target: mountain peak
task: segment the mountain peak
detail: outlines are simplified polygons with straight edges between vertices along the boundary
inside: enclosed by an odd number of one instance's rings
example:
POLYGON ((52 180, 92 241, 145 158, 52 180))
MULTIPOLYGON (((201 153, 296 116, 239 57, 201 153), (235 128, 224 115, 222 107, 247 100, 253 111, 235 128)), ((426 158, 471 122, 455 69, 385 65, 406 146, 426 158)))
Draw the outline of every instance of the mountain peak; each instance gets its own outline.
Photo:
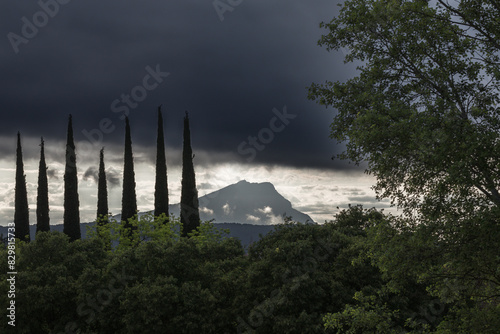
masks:
POLYGON ((274 185, 270 182, 259 182, 261 183, 255 182, 249 182, 246 180, 241 180, 236 183, 229 186, 250 187, 269 187, 275 190, 275 189, 274 185))
MULTIPOLYGON (((260 225, 273 225, 283 223, 283 216, 289 216, 294 221, 305 223, 314 223, 310 216, 294 209, 289 201, 279 193, 271 182, 252 183, 245 180, 241 180, 236 183, 232 184, 213 192, 199 198, 199 203, 200 217, 202 221, 214 219, 216 223, 234 223, 260 225)), ((174 204, 169 206, 169 211, 179 217, 180 209, 180 204, 174 204)), ((119 219, 119 214, 114 218, 119 219)))
POLYGON ((283 215, 291 216, 293 220, 303 222, 313 222, 309 216, 292 208, 291 203, 276 190, 273 184, 269 182, 255 183, 249 182, 245 179, 199 198, 200 215, 205 219, 210 219, 214 218, 217 222, 231 222, 257 224, 265 225, 283 223, 283 215))

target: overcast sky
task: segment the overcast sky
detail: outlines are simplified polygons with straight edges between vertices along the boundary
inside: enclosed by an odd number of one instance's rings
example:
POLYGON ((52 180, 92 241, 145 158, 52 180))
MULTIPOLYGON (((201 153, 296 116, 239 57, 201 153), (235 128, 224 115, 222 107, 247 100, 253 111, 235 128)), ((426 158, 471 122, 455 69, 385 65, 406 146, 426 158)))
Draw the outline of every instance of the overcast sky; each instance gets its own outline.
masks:
POLYGON ((201 195, 243 179, 253 182, 269 181, 298 208, 318 220, 332 216, 336 207, 356 202, 384 207, 387 203, 376 203, 369 188, 374 181, 348 163, 330 159, 343 148, 329 138, 329 128, 334 112, 307 99, 307 86, 327 80, 345 80, 356 74, 354 66, 344 64, 342 52, 328 52, 316 44, 322 33, 318 23, 332 19, 338 12, 337 2, 329 0, 242 0, 122 1, 118 3, 106 1, 43 0, 39 2, 11 1, 1 3, 0 94, 1 116, 0 133, 0 225, 13 219, 15 133, 21 131, 32 218, 35 211, 39 137, 45 137, 51 187, 52 223, 60 223, 62 203, 62 183, 67 116, 73 114, 83 220, 94 216, 96 187, 93 177, 100 147, 106 146, 106 162, 111 184, 110 205, 115 214, 119 211, 124 128, 123 115, 128 114, 131 122, 140 209, 152 208, 156 135, 156 109, 161 104, 164 111, 171 203, 176 203, 180 194, 180 153, 182 141, 182 120, 185 110, 189 111, 197 177, 201 195))

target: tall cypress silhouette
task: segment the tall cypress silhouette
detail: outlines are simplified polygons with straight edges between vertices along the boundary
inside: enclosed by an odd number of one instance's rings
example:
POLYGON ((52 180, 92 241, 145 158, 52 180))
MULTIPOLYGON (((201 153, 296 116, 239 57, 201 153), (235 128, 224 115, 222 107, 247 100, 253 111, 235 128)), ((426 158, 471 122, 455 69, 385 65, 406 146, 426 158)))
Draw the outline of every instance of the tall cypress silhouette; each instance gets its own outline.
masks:
POLYGON ((29 217, 29 212, 27 196, 26 181, 24 171, 24 167, 22 155, 21 138, 19 131, 17 135, 16 166, 16 174, 15 197, 15 211, 14 215, 15 237, 23 241, 30 242, 29 217))
POLYGON ((36 211, 37 219, 37 223, 36 232, 46 232, 50 231, 49 204, 48 189, 47 168, 45 160, 44 147, 44 141, 42 136, 40 147, 41 145, 40 155, 39 170, 38 179, 37 202, 37 207, 36 211))
POLYGON ((135 177, 133 161, 132 146, 129 121, 128 117, 126 117, 125 147, 124 158, 123 186, 122 201, 122 213, 121 220, 125 222, 125 227, 130 227, 128 220, 133 217, 137 214, 137 206, 135 186, 135 177))
POLYGON ((164 140, 163 119, 160 105, 158 108, 158 119, 157 142, 156 170, 155 195, 155 206, 154 215, 158 216, 165 212, 167 217, 169 216, 168 201, 168 194, 167 171, 164 140))
POLYGON ((78 183, 75 146, 73 136, 72 115, 69 115, 66 150, 66 161, 64 179, 65 188, 64 191, 64 221, 63 232, 69 236, 71 242, 81 238, 79 206, 78 183))
POLYGON ((198 195, 196 186, 195 175, 193 160, 194 157, 192 152, 190 136, 189 119, 187 111, 184 120, 183 160, 182 177, 181 202, 180 204, 181 212, 182 235, 185 236, 197 228, 200 224, 198 195))
POLYGON ((108 205, 107 178, 106 177, 104 159, 104 148, 102 148, 100 152, 99 174, 98 177, 98 191, 97 214, 97 219, 100 225, 103 225, 107 220, 107 216, 109 212, 108 205))

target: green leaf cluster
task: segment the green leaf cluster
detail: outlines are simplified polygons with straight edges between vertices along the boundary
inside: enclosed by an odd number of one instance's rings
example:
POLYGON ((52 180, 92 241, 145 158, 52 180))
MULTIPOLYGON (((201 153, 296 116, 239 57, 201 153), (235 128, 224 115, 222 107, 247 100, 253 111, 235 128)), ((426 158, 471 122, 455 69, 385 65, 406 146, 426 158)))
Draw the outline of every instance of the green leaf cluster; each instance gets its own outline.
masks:
MULTIPOLYGON (((175 333, 261 333, 278 332, 301 333, 325 333, 323 318, 328 314, 342 311, 344 306, 354 301, 353 296, 357 291, 381 286, 381 272, 367 260, 352 262, 361 255, 360 245, 366 237, 365 228, 384 215, 375 211, 352 207, 349 212, 341 212, 335 221, 322 225, 297 224, 291 221, 281 225, 245 250, 237 239, 227 237, 227 231, 217 229, 210 221, 202 224, 185 239, 182 234, 179 218, 173 217, 146 215, 130 219, 127 224, 109 219, 106 224, 96 224, 94 230, 88 232, 89 238, 71 242, 65 234, 54 232, 39 232, 32 243, 17 243, 16 328, 11 328, 4 321, 0 328, 1 332, 32 333, 156 333, 160 332, 175 333), (131 231, 123 231, 131 226, 131 231)), ((7 273, 7 258, 4 250, 0 250, 0 271, 7 273)), ((0 274, 1 290, 8 289, 5 274, 0 274)), ((6 294, 1 294, 0 305, 6 306, 9 301, 6 294)))
POLYGON ((309 86, 309 96, 321 104, 338 109, 331 125, 331 137, 346 144, 346 150, 338 157, 367 165, 367 172, 376 177, 375 189, 379 198, 387 198, 400 208, 401 216, 388 218, 367 229, 367 241, 364 245, 365 256, 383 273, 384 287, 371 294, 357 293, 357 303, 326 318, 327 327, 350 333, 405 331, 446 333, 495 333, 500 303, 500 255, 498 246, 500 238, 500 68, 500 7, 497 1, 487 1, 349 0, 343 3, 339 15, 331 21, 320 25, 327 31, 318 43, 330 50, 343 50, 346 61, 358 64, 356 76, 344 82, 328 82, 309 86), (419 322, 405 315, 404 304, 390 302, 392 295, 407 299, 405 291, 413 284, 423 287, 435 300, 430 299, 428 310, 416 313, 426 315, 419 322), (406 319, 402 325, 399 319, 406 319))

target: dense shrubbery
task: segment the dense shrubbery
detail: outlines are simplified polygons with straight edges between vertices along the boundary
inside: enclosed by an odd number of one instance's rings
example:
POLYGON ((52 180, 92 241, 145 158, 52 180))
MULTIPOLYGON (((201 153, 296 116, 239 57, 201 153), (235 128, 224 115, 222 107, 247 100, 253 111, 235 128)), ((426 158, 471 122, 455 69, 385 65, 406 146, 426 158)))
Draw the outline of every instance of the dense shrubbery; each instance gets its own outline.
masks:
MULTIPOLYGON (((284 224, 245 251, 238 240, 227 237, 210 223, 203 224, 188 238, 181 238, 179 219, 145 216, 138 220, 132 220, 132 234, 124 232, 121 224, 113 222, 98 227, 88 239, 72 242, 63 234, 55 232, 38 233, 35 240, 29 244, 17 243, 16 320, 16 333, 51 332, 141 333, 169 332, 174 333, 229 333, 251 331, 312 333, 323 332, 323 316, 328 312, 339 311, 345 303, 352 299, 352 293, 377 271, 366 262, 351 268, 350 261, 356 253, 351 250, 355 238, 342 232, 332 224, 320 225, 284 224), (367 275, 354 280, 350 276, 364 271, 367 275)), ((2 253, 1 262, 2 274, 7 272, 6 253, 2 253)), ((4 306, 8 301, 4 294, 0 297, 4 306)), ((3 322, 2 331, 9 331, 10 327, 3 322)), ((1 285, 6 289, 6 280, 3 276, 1 285)))
MULTIPOLYGON (((420 230, 414 231, 396 224, 397 220, 372 209, 368 211, 356 206, 340 212, 332 222, 321 225, 308 225, 289 222, 279 226, 245 251, 239 241, 228 237, 209 222, 201 225, 189 238, 181 237, 179 219, 173 218, 145 216, 131 221, 133 233, 123 232, 120 223, 111 222, 98 228, 88 239, 72 242, 63 234, 55 232, 40 232, 30 244, 17 244, 16 321, 15 330, 2 321, 2 332, 23 333, 336 333, 467 332, 487 332, 499 320, 498 305, 487 301, 477 302, 478 292, 491 287, 486 281, 475 290, 464 290, 452 280, 446 287, 435 279, 433 270, 445 264, 446 258, 436 256, 445 244, 438 240, 431 240, 420 230)), ((2 251, 0 266, 2 273, 7 273, 6 253, 2 251)), ((5 293, 0 297, 2 308, 9 302, 5 293)), ((2 290, 6 292, 7 282, 3 274, 1 281, 2 290)))

